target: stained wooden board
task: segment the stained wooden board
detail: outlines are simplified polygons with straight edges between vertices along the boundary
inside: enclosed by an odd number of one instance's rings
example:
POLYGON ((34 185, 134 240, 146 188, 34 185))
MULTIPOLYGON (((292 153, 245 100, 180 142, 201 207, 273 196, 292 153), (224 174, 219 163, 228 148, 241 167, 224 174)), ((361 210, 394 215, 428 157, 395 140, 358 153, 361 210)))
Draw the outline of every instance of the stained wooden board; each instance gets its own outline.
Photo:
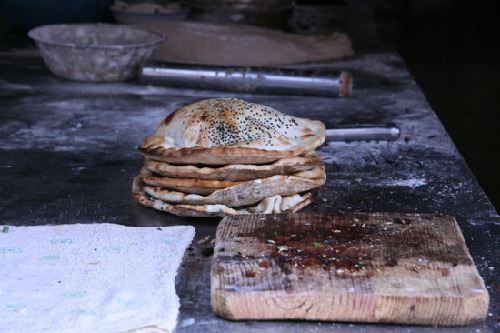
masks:
POLYGON ((482 321, 486 318, 489 296, 466 247, 461 231, 453 217, 431 214, 372 214, 315 214, 249 215, 224 218, 218 226, 215 249, 211 270, 211 292, 212 306, 216 315, 229 319, 297 319, 457 326, 482 321))

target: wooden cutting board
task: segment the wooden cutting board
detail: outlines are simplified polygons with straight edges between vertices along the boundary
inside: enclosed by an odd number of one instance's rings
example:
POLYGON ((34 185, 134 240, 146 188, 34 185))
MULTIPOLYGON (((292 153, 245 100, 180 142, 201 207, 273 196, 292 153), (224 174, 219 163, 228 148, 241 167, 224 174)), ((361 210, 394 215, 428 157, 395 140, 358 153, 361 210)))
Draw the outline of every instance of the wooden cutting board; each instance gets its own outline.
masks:
POLYGON ((218 226, 215 249, 211 270, 211 292, 212 306, 216 315, 229 319, 295 319, 435 325, 464 325, 485 320, 489 299, 488 293, 467 249, 459 227, 453 217, 431 214, 373 214, 315 214, 249 215, 224 218, 218 226))

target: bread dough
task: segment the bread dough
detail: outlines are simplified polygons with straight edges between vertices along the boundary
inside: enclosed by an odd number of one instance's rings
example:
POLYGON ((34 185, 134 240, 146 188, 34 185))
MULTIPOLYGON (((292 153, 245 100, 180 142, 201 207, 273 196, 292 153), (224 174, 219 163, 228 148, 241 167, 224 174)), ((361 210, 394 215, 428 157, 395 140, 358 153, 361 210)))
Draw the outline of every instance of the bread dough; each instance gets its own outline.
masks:
POLYGON ((329 35, 302 35, 286 33, 276 30, 247 25, 222 25, 192 22, 166 22, 153 22, 140 25, 141 27, 161 33, 166 36, 166 41, 157 48, 153 58, 158 61, 193 64, 239 66, 275 66, 302 63, 334 60, 354 55, 350 40, 347 35, 336 32, 329 35))

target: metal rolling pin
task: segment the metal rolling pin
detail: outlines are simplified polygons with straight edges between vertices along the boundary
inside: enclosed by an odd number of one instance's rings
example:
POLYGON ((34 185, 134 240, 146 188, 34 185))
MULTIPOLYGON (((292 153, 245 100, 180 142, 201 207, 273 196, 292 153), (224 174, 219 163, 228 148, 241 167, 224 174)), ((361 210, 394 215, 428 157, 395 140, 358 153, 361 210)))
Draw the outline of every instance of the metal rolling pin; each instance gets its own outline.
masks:
POLYGON ((286 94, 305 95, 330 96, 344 97, 352 93, 352 77, 350 73, 343 72, 330 76, 318 76, 315 72, 286 69, 277 69, 245 67, 230 68, 222 67, 206 67, 164 64, 145 65, 140 72, 142 81, 155 84, 189 88, 197 88, 213 90, 221 90, 251 93, 286 94))
POLYGON ((367 140, 385 140, 389 141, 396 140, 400 135, 400 129, 395 126, 363 126, 359 127, 348 127, 340 128, 326 129, 326 140, 331 141, 344 141, 367 140))

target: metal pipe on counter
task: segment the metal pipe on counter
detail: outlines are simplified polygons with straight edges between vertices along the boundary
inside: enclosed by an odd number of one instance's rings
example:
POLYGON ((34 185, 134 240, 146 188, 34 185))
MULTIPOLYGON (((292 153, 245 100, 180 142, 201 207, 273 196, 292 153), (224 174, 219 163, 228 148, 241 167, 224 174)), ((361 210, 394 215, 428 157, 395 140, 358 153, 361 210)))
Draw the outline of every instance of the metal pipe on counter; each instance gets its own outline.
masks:
POLYGON ((141 78, 143 82, 170 86, 216 90, 221 90, 251 93, 286 94, 345 97, 351 95, 353 80, 351 74, 347 72, 342 72, 329 76, 318 75, 314 72, 301 71, 288 69, 278 69, 243 67, 232 68, 220 67, 201 67, 165 64, 145 65, 141 71, 141 78))
POLYGON ((400 129, 395 126, 362 126, 358 127, 350 127, 336 128, 326 129, 326 139, 329 141, 345 141, 368 140, 385 140, 389 141, 396 140, 400 135, 400 129))

